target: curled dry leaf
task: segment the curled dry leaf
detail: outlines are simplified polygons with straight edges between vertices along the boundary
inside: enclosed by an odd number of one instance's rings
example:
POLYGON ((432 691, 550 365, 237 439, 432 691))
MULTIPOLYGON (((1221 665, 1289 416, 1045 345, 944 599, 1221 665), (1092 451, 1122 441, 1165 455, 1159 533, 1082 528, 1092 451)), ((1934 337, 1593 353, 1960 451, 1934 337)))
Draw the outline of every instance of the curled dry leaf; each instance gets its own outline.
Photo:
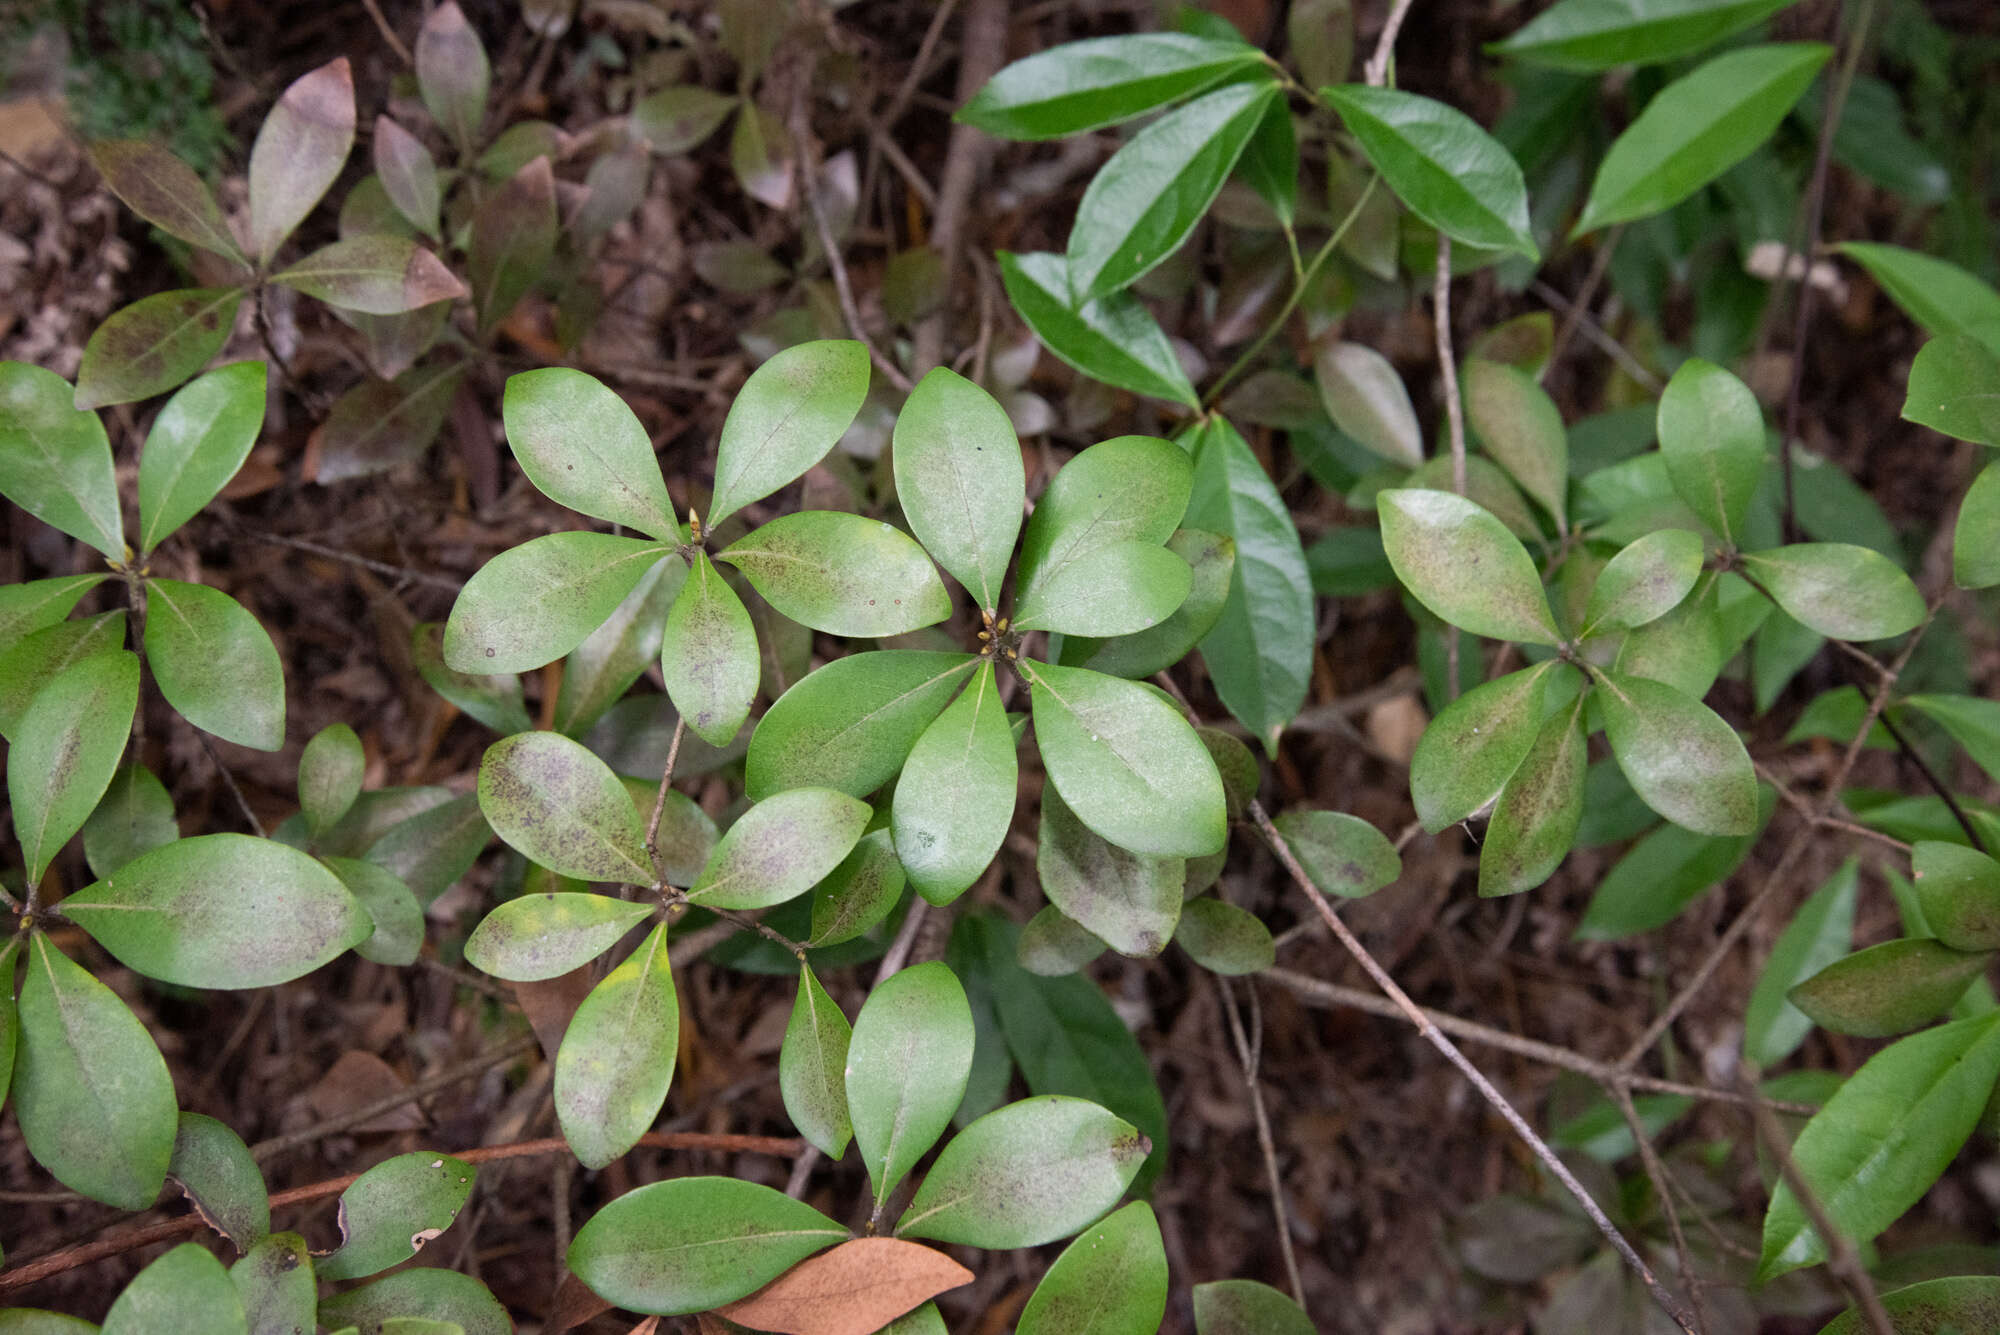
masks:
POLYGON ((717 1309, 719 1314, 756 1329, 795 1335, 867 1335, 941 1292, 972 1282, 973 1273, 938 1250, 900 1239, 878 1237, 854 1239, 799 1264, 752 1295, 717 1309))

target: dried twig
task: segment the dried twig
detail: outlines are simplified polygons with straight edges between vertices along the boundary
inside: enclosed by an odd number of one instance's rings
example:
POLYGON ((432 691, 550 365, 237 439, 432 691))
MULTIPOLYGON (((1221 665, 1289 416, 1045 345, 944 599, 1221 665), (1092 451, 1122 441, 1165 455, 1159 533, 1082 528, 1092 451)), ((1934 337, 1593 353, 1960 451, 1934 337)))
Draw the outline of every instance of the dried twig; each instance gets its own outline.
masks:
POLYGON ((1274 1222, 1282 1256, 1294 1299, 1302 1309, 1306 1309, 1306 1297, 1290 1234, 1290 1226, 1273 1138, 1258 1081, 1259 1054, 1245 1034, 1237 1006, 1226 979, 1217 975, 1212 979, 1222 1002, 1232 1043, 1236 1053, 1253 1114, 1268 1181, 1274 1222))

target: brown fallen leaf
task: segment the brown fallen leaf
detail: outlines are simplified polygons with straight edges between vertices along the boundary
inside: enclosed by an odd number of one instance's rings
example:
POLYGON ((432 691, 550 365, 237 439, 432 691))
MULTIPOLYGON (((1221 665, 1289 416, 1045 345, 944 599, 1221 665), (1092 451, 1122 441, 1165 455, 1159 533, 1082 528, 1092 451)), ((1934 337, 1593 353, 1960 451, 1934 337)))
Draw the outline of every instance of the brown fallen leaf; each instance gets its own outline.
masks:
POLYGON ((551 1306, 542 1326, 544 1335, 559 1335, 586 1323, 612 1308, 612 1304, 598 1296, 573 1273, 565 1273, 560 1282, 551 1306))
MULTIPOLYGON (((305 1095, 311 1107, 321 1118, 335 1118, 403 1091, 407 1082, 381 1058, 361 1049, 347 1050, 305 1095)), ((380 1132, 419 1129, 428 1124, 423 1112, 411 1102, 390 1110, 352 1128, 356 1132, 380 1132)))
POLYGON ((568 1024, 595 983, 590 964, 554 978, 530 982, 514 982, 510 984, 549 1061, 553 1062, 568 1024))
POLYGON ((973 1273, 940 1251, 912 1242, 890 1238, 858 1238, 803 1262, 752 1295, 715 1310, 741 1324, 783 1335, 867 1335, 939 1293, 972 1281, 973 1273))

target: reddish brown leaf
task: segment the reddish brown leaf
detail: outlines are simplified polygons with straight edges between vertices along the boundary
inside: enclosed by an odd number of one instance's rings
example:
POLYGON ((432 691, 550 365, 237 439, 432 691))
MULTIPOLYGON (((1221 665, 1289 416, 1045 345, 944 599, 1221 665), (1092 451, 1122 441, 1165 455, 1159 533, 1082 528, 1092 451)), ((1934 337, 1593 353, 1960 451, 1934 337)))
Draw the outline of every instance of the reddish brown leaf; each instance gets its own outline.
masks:
POLYGON ((392 382, 366 381, 339 399, 331 412, 319 440, 313 480, 325 483, 381 472, 405 460, 419 457, 437 435, 465 364, 445 361, 414 368, 392 382))
POLYGON ((587 964, 565 974, 547 980, 511 983, 518 1000, 536 1035, 548 1060, 553 1062, 569 1022, 596 982, 591 966, 587 964))
POLYGON ((543 1335, 560 1335, 591 1320, 612 1308, 611 1303, 599 1297, 574 1274, 566 1272, 560 1282, 549 1311, 541 1327, 543 1335))
POLYGON ((248 170, 251 250, 260 263, 268 260, 337 179, 352 146, 356 124, 351 68, 343 56, 301 77, 286 90, 265 120, 253 146, 248 170))
MULTIPOLYGON (((307 1093, 306 1098, 313 1111, 323 1119, 336 1118, 405 1090, 407 1082, 381 1058, 362 1049, 347 1050, 307 1093)), ((351 1128, 359 1132, 383 1132, 418 1129, 428 1124, 423 1112, 413 1103, 407 1103, 351 1128)))
POLYGON ((114 312, 91 336, 83 353, 74 401, 79 410, 135 401, 169 390, 191 377, 221 350, 234 325, 234 313, 244 294, 240 288, 178 290, 156 294, 114 312))
POLYGON ((372 315, 398 315, 466 295, 466 287, 434 254, 404 237, 378 233, 353 236, 316 250, 274 277, 274 281, 290 286, 335 306, 372 315))
POLYGON ((433 11, 420 32, 415 46, 415 60, 421 97, 434 118, 463 153, 469 154, 477 139, 484 114, 490 81, 490 65, 481 41, 454 0, 449 0, 433 11))
POLYGON ((422 143, 399 124, 385 115, 377 115, 373 136, 373 157, 376 173, 390 199, 405 218, 428 236, 437 237, 439 229, 440 189, 434 159, 422 143))
POLYGON ((479 332, 483 336, 499 325, 548 265, 557 235, 556 191, 550 159, 538 156, 489 197, 474 217, 469 262, 479 332))
POLYGON ((904 1240, 889 1238, 855 1239, 802 1262, 754 1294, 716 1310, 723 1315, 759 1329, 790 1335, 867 1335, 939 1293, 972 1281, 973 1273, 940 1251, 904 1240))
POLYGON ((92 146, 91 158, 113 192, 141 217, 183 241, 241 262, 244 258, 212 193, 194 170, 164 148, 144 141, 106 141, 92 146))

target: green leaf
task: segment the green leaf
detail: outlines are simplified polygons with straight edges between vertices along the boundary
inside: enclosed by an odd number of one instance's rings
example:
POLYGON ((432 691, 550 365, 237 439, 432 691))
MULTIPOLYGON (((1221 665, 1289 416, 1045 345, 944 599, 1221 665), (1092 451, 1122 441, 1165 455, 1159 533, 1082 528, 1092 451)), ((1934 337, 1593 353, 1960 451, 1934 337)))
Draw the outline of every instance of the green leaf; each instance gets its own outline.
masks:
POLYGON ((917 739, 948 704, 980 660, 967 654, 897 650, 860 653, 833 661, 799 681, 769 708, 753 734, 746 762, 746 790, 757 801, 786 789, 807 786, 830 787, 858 797, 871 793, 899 772, 917 739))
POLYGON ((242 1301, 228 1272, 213 1255, 197 1243, 181 1243, 145 1267, 115 1299, 105 1317, 102 1329, 115 1335, 236 1335, 249 1331, 242 1301))
POLYGON ((526 713, 520 680, 513 673, 462 673, 446 663, 443 651, 448 628, 442 623, 424 622, 411 627, 410 659, 427 684, 452 706, 502 734, 530 731, 534 725, 526 713))
POLYGON ((613 1200, 579 1230, 567 1256, 569 1270, 604 1300, 633 1311, 668 1314, 703 1312, 751 1293, 807 1257, 851 1235, 818 1211, 769 1187, 729 1177, 679 1177, 647 1185, 613 1200))
MULTIPOLYGON (((1903 1039, 1880 1051, 1843 1084, 1808 1123, 1793 1146, 1793 1157, 1833 1225, 1854 1243, 1866 1243, 1914 1204, 1944 1170, 1974 1126, 2000 1074, 2000 1013, 1943 1025, 1903 1039)), ((1756 1283, 1824 1259, 1828 1253, 1788 1185, 1779 1184, 1767 1213, 1756 1283)))
POLYGON ((309 832, 316 837, 340 820, 351 809, 361 790, 366 760, 361 741, 349 725, 335 722, 320 730, 303 748, 299 762, 298 783, 301 808, 309 832))
POLYGON ((710 136, 739 104, 737 98, 693 85, 673 85, 660 89, 634 102, 630 115, 632 127, 655 152, 672 155, 690 151, 710 136))
POLYGON ((1390 462, 1415 467, 1423 463, 1422 438, 1407 388, 1389 360, 1370 346, 1330 339, 1318 343, 1313 362, 1321 401, 1334 425, 1360 445, 1390 462))
POLYGON ((653 1124, 666 1098, 675 1068, 679 1036, 679 1005, 667 947, 668 925, 660 922, 637 949, 598 983, 579 1005, 562 1038, 555 1062, 554 1100, 563 1135, 580 1161, 588 1168, 599 1169, 626 1153, 653 1124))
POLYGON ((1037 870, 1044 893, 1057 908, 1112 948, 1132 958, 1158 955, 1173 935, 1182 908, 1183 858, 1176 856, 1154 856, 1132 852, 1111 843, 1087 829, 1053 788, 1043 789, 1037 870))
POLYGON ((489 337, 550 267, 558 234, 558 213, 553 169, 548 157, 534 157, 497 189, 489 192, 472 218, 467 267, 480 337, 489 337))
POLYGON ((260 361, 243 361, 224 366, 183 386, 161 409, 147 435, 138 470, 138 494, 140 513, 139 550, 145 555, 206 505, 239 470, 262 428, 265 412, 267 367, 260 361))
POLYGON ((864 836, 838 867, 813 888, 810 935, 804 944, 814 948, 836 945, 860 936, 888 916, 900 898, 906 879, 902 865, 896 856, 890 830, 880 828, 864 836))
POLYGON ((1660 91, 1606 152, 1573 235, 1666 211, 1727 171, 1765 142, 1831 55, 1832 48, 1815 42, 1746 46, 1715 57, 1660 91))
POLYGON ((1766 589, 1777 604, 1799 622, 1828 637, 1846 640, 1874 640, 1899 635, 1915 627, 1925 616, 1924 598, 1907 575, 1888 559, 1872 549, 1845 543, 1802 543, 1741 556, 1743 571, 1766 589))
POLYGON ((340 880, 313 858, 275 841, 225 833, 185 838, 138 857, 115 874, 64 899, 62 911, 127 966, 147 976, 185 987, 244 988, 276 985, 311 972, 369 935, 373 923, 340 880))
POLYGON ((746 97, 733 127, 729 149, 730 165, 744 194, 774 209, 791 209, 795 201, 795 169, 789 137, 781 120, 746 97))
POLYGON ((568 368, 553 367, 509 376, 503 397, 503 418, 509 443, 524 472, 544 494, 570 508, 614 524, 628 526, 666 542, 676 541, 679 531, 649 434, 623 400, 594 377, 568 368))
POLYGON ((1535 564, 1517 539, 1488 512, 1467 499, 1443 491, 1399 489, 1377 493, 1385 551, 1400 580, 1424 606, 1445 621, 1479 636, 1552 645, 1560 640, 1535 564))
POLYGON ((391 871, 373 861, 325 855, 321 860, 360 904, 372 923, 372 931, 353 946, 357 956, 394 967, 405 967, 415 963, 423 948, 425 933, 424 908, 409 885, 391 871))
POLYGON ((1361 898, 1397 880, 1401 874, 1401 860, 1393 844, 1366 820, 1344 813, 1320 810, 1295 809, 1283 813, 1273 822, 1314 884, 1323 892, 1345 898, 1361 898))
POLYGON ((0 362, 0 492, 28 513, 117 561, 125 558, 121 514, 109 443, 97 415, 73 407, 73 392, 68 383, 52 373, 20 362, 0 362))
POLYGON ((93 874, 106 878, 140 855, 180 838, 173 800, 159 780, 145 766, 134 763, 119 767, 103 797, 82 828, 86 858, 93 874))
POLYGON ((1031 140, 1059 138, 1116 124, 1209 88, 1227 77, 1263 63, 1262 53, 1245 43, 1164 31, 1070 42, 1004 66, 954 117, 1000 138, 1031 140))
POLYGON ((651 885, 654 877, 638 812, 618 777, 595 755, 574 740, 552 732, 529 732, 503 738, 487 749, 479 766, 478 795, 481 812, 501 838, 536 863, 576 879, 651 885))
MULTIPOLYGON (((34 1308, 0 1308, 0 1335, 99 1335, 99 1326, 82 1319, 34 1308)), ((937 1328, 938 1335, 945 1335, 941 1322, 937 1328)))
POLYGON ((1526 188, 1519 166, 1508 151, 1467 115, 1441 102, 1395 89, 1348 84, 1320 89, 1319 97, 1335 109, 1383 179, 1412 212, 1454 240, 1478 249, 1514 251, 1537 263, 1541 257, 1530 231, 1526 188))
POLYGON ((366 859, 398 877, 426 907, 463 875, 494 834, 481 810, 479 795, 473 791, 416 812, 391 827, 364 850, 366 859))
POLYGON ((1906 314, 1933 336, 1970 335, 1995 356, 2000 358, 2000 293, 1976 275, 1952 263, 1920 252, 1881 243, 1845 242, 1834 248, 1861 265, 1906 314))
POLYGON ((89 147, 90 158, 107 185, 133 212, 172 236, 242 264, 247 262, 209 187, 193 169, 162 146, 141 139, 99 142, 89 147))
POLYGON ((1269 207, 1282 226, 1289 228, 1296 218, 1299 163, 1297 134, 1290 109, 1282 97, 1270 103, 1239 160, 1237 174, 1269 207))
MULTIPOLYGON (((1995 1328, 2000 1322, 2000 1277, 1980 1275, 1958 1275, 1924 1281, 1882 1293, 1878 1299, 1894 1330, 1904 1335, 1950 1335, 1995 1328)), ((1867 1319, 1858 1309, 1851 1308, 1821 1329, 1818 1335, 1865 1335, 1871 1329, 1867 1319)))
POLYGON ((1796 1051, 1812 1029, 1812 1021, 1787 999, 1790 989, 1848 953, 1853 931, 1859 872, 1858 860, 1850 856, 1832 876, 1801 904, 1773 946, 1744 1011, 1743 1057, 1761 1067, 1772 1067, 1796 1051))
POLYGON ((1020 670, 1031 687, 1035 729, 1045 768, 1067 805, 1092 832, 1126 849, 1153 855, 1200 856, 1218 851, 1226 840, 1226 814, 1220 777, 1206 748, 1175 709, 1141 685, 1084 670, 1021 661, 1020 670))
POLYGON ((73 621, 61 621, 26 635, 0 658, 0 735, 16 740, 23 717, 41 689, 81 662, 106 653, 120 651, 125 639, 125 613, 122 609, 73 621))
POLYGON ((1062 572, 1089 555, 1130 542, 1159 547, 1174 534, 1188 508, 1195 469, 1186 451, 1155 436, 1122 436, 1088 447, 1063 465, 1044 490, 1025 528, 1017 568, 1017 605, 1025 605, 1062 572))
POLYGON ((1558 522, 1559 527, 1566 527, 1566 497, 1569 474, 1567 435, 1558 409, 1533 376, 1511 366, 1476 357, 1468 362, 1464 375, 1466 417, 1487 450, 1558 522))
POLYGON ((1933 338, 1920 349, 1911 367, 1902 417, 1960 439, 2000 446, 2000 358, 1970 334, 1956 333, 1933 338))
POLYGON ((1938 940, 1958 951, 1979 951, 2000 948, 2000 862, 1967 847, 1936 841, 1917 841, 1912 850, 1913 881, 1926 923, 1938 940))
POLYGON ((1474 814, 1495 799, 1528 753, 1541 726, 1545 683, 1555 659, 1480 685, 1450 704, 1433 719, 1420 739, 1410 762, 1410 789, 1422 828, 1434 834, 1474 814))
POLYGON ((1630 64, 1665 64, 1697 53, 1789 6, 1794 0, 1620 0, 1564 0, 1541 13, 1505 40, 1487 45, 1489 53, 1515 57, 1527 63, 1582 73, 1595 73, 1630 64))
POLYGON ((1256 916, 1220 899, 1204 896, 1188 901, 1181 913, 1173 938, 1198 965, 1218 974, 1229 976, 1257 973, 1275 964, 1275 943, 1269 930, 1256 916))
POLYGON ((999 250, 997 256, 1002 282, 1012 305, 1047 350, 1079 372, 1119 388, 1196 408, 1200 402, 1172 345, 1149 309, 1129 292, 1113 292, 1081 304, 1072 299, 1066 257, 1048 252, 1017 254, 999 250))
POLYGON ((1185 522, 1192 527, 1223 535, 1236 544, 1227 597, 1211 630, 1199 642, 1203 659, 1222 702, 1269 750, 1303 704, 1311 669, 1316 621, 1310 575, 1290 510, 1241 435, 1225 419, 1214 419, 1193 441, 1194 484, 1185 522))
POLYGON ((147 612, 144 640, 146 662, 163 696, 188 722, 222 739, 264 751, 276 751, 284 745, 285 696, 283 670, 274 644, 253 615, 232 597, 208 586, 157 578, 147 580, 147 612))
POLYGON ((1838 959, 1788 991, 1787 999, 1815 1023, 1834 1032, 1863 1037, 1886 1037, 1907 1032, 1943 1015, 1984 971, 1991 958, 1990 952, 1958 952, 1930 938, 1908 938, 1886 942, 1838 959))
MULTIPOLYGON (((367 379, 336 401, 326 418, 315 479, 323 484, 382 473, 397 465, 420 458, 436 438, 469 366, 448 354, 412 368, 407 364, 424 350, 413 346, 406 355, 398 354, 398 364, 406 367, 391 380, 367 379)), ((365 331, 370 317, 356 317, 365 331)), ((419 338, 427 347, 431 334, 419 338)))
POLYGON ((340 1196, 337 1220, 343 1242, 332 1254, 315 1262, 318 1276, 329 1279, 354 1279, 372 1275, 410 1258, 452 1224, 472 1190, 476 1168, 463 1160, 429 1151, 418 1151, 394 1156, 364 1171, 340 1196))
POLYGON ((835 869, 857 842, 871 815, 867 803, 829 788, 797 788, 775 794, 748 809, 723 835, 688 895, 690 902, 718 908, 745 910, 769 907, 797 897, 835 869))
POLYGON ((36 693, 15 729, 6 767, 16 837, 21 845, 28 886, 37 884, 58 852, 81 828, 106 791, 124 753, 137 703, 139 664, 136 655, 116 649, 76 663, 36 693))
POLYGON ((8 646, 8 654, 27 636, 62 622, 85 593, 109 577, 103 573, 52 578, 0 585, 0 643, 8 646))
POLYGON ((897 1224, 896 1236, 916 1236, 992 1249, 1037 1246, 1078 1232, 1109 1209, 1124 1192, 1150 1150, 1150 1142, 1134 1127, 1094 1102, 1061 1096, 1043 1096, 1012 1103, 973 1122, 946 1145, 897 1224))
POLYGON ((975 882, 995 857, 1012 822, 1018 778, 1015 741, 1001 703, 991 660, 983 660, 963 693, 925 729, 907 756, 891 808, 896 855, 916 890, 935 905, 949 903, 975 882))
POLYGON ((1109 1215, 1079 1236, 1052 1264, 1023 1309, 1017 1327, 1018 1335, 1155 1335, 1164 1317, 1168 1291, 1168 1266, 1157 1219, 1147 1202, 1135 1201, 1109 1215))
POLYGON ((1004 410, 985 390, 942 366, 927 374, 907 399, 894 427, 892 461, 898 494, 912 532, 936 562, 972 594, 981 609, 997 613, 1002 583, 1020 530, 1025 480, 1018 439, 1004 410))
POLYGON ((929 962, 901 970, 872 991, 855 1021, 845 1071, 846 1096, 858 1148, 869 1175, 877 1208, 947 1128, 964 1092, 974 1047, 974 1029, 963 986, 945 963, 929 962))
POLYGON ((754 626, 740 598, 723 579, 705 552, 697 552, 688 579, 670 612, 665 631, 661 664, 667 694, 695 733, 713 746, 725 746, 741 728, 756 694, 761 669, 754 626))
POLYGON ((310 1250, 302 1235, 287 1232, 264 1238, 230 1267, 229 1275, 245 1311, 249 1335, 293 1335, 314 1326, 317 1285, 310 1250))
POLYGON ((482 567, 462 589, 447 622, 443 648, 444 661, 455 670, 470 673, 520 672, 540 667, 570 652, 605 621, 659 559, 673 553, 673 548, 662 543, 591 532, 566 532, 536 538, 499 554, 482 567))
POLYGON ((1920 694, 1907 697, 1904 702, 1941 726, 1990 777, 2000 777, 2000 702, 1962 695, 1920 694))
MULTIPOLYGON (((1755 833, 1726 838, 1701 835, 1670 823, 1654 829, 1630 849, 1602 880, 1574 934, 1578 940, 1616 940, 1658 928, 1678 916, 1693 900, 1725 879, 1744 861, 1755 842, 1755 833)), ((1777 797, 1767 786, 1759 791, 1759 831, 1766 822, 1777 797)))
POLYGON ((798 344, 775 355, 758 367, 743 385, 729 411, 718 442, 715 481, 707 525, 710 530, 739 509, 787 485, 824 457, 851 425, 866 398, 871 366, 865 346, 853 340, 825 340, 798 344))
POLYGON ((356 121, 353 78, 348 60, 342 56, 293 81, 265 118, 251 150, 248 172, 250 254, 261 264, 268 261, 339 176, 352 147, 356 121))
POLYGON ((669 611, 689 573, 686 563, 674 556, 663 557, 645 574, 605 622, 593 631, 566 658, 552 720, 552 728, 567 735, 581 736, 618 701, 660 653, 669 611))
POLYGON ((397 211, 421 232, 433 238, 439 236, 441 193, 435 160, 420 140, 387 115, 378 115, 373 125, 372 159, 376 175, 397 211))
POLYGON ((946 619, 951 613, 951 599, 925 551, 911 538, 888 523, 838 511, 806 511, 773 519, 724 550, 716 557, 737 567, 757 590, 780 613, 811 628, 835 635, 878 638, 905 633, 946 619))
POLYGON ((1579 638, 1628 629, 1654 621, 1682 603, 1698 582, 1705 552, 1700 536, 1686 529, 1660 529, 1634 540, 1612 557, 1598 575, 1587 603, 1579 638))
POLYGON ((370 1283, 326 1298, 317 1309, 320 1324, 336 1331, 351 1323, 372 1330, 366 1323, 383 1322, 383 1335, 397 1335, 389 1324, 398 1318, 422 1317, 455 1323, 467 1335, 513 1335, 514 1325, 508 1313, 486 1286, 472 1276, 439 1267, 415 1267, 391 1273, 370 1283))
POLYGON ((1192 572, 1186 561, 1161 545, 1129 541, 1089 551, 1064 566, 1018 602, 1014 623, 1019 629, 1096 636, 1132 634, 1161 623, 1183 604, 1192 586, 1192 572))
POLYGON ((270 279, 338 308, 373 315, 397 315, 470 295, 466 286, 435 254, 407 238, 381 233, 367 233, 342 239, 311 253, 270 279))
POLYGON ((173 1084, 162 1057, 142 1024, 113 992, 67 958, 38 933, 32 936, 18 1004, 20 1035, 13 1080, 13 1104, 24 1141, 35 1159, 64 1185, 92 1198, 128 1211, 148 1208, 160 1192, 174 1143, 178 1117, 173 1084))
POLYGON ((805 962, 801 962, 799 990, 779 1055, 779 1082, 786 1113, 803 1136, 832 1160, 841 1159, 853 1134, 844 1079, 853 1029, 805 962))
POLYGON ((1017 942, 1017 956, 1020 966, 1035 974, 1050 977, 1075 974, 1102 954, 1108 948, 1105 942, 1052 904, 1046 904, 1022 927, 1017 942))
POLYGON ((1533 746, 1500 795, 1480 853, 1479 892, 1483 898, 1518 893, 1542 884, 1558 867, 1574 843, 1583 810, 1588 735, 1584 724, 1585 696, 1579 695, 1569 710, 1553 713, 1543 724, 1533 746))
POLYGON ((495 906, 464 944, 465 959, 483 972, 512 981, 538 981, 558 977, 596 958, 622 938, 630 929, 653 914, 653 903, 625 901, 591 893, 533 893, 495 906))
POLYGON ((1700 702, 1663 683, 1604 670, 1596 673, 1608 737, 1620 767, 1637 794, 1664 817, 1695 832, 1719 836, 1746 834, 1756 824, 1756 780, 1750 760, 1736 731, 1700 702))
POLYGON ((446 131, 464 156, 475 146, 485 112, 490 80, 490 66, 482 43, 453 0, 448 0, 429 14, 415 42, 415 61, 420 95, 437 124, 446 131))
POLYGON ((1315 1329, 1309 1317, 1290 1298, 1267 1285, 1248 1280, 1228 1280, 1195 1285, 1192 1294, 1197 1335, 1314 1335, 1315 1329))
POLYGON ((241 1254, 264 1240, 270 1233, 268 1191, 260 1169, 241 1138, 221 1121, 185 1110, 179 1116, 168 1169, 204 1222, 230 1240, 241 1254))
MULTIPOLYGON (((1237 545, 1230 537, 1195 529, 1180 529, 1167 541, 1166 547, 1189 565, 1191 572, 1190 592, 1170 617, 1145 630, 1104 640, 1080 636, 1065 637, 1062 663, 1131 679, 1140 680, 1177 663, 1218 626, 1231 593, 1237 545)), ((1230 647, 1218 641, 1217 655, 1229 662, 1230 647)), ((1215 665, 1210 662, 1211 680, 1217 680, 1215 665)))

